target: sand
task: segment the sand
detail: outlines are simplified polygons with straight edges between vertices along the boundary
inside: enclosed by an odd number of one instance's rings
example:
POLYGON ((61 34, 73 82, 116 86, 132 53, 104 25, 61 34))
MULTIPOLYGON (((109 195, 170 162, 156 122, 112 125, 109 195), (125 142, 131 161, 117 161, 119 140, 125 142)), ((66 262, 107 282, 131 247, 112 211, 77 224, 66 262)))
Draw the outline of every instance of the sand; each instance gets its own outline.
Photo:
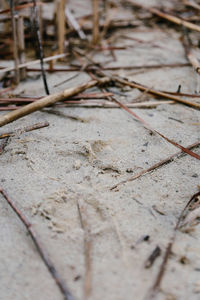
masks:
MULTIPOLYGON (((122 300, 144 299, 153 283, 163 258, 164 253, 181 210, 194 193, 198 191, 200 171, 198 160, 187 155, 176 158, 170 163, 132 182, 125 183, 111 192, 110 187, 173 154, 179 150, 158 136, 153 135, 132 117, 120 109, 52 107, 29 115, 0 129, 1 133, 19 128, 39 122, 48 121, 50 126, 39 130, 12 137, 0 158, 0 177, 1 185, 32 224, 50 257, 75 299, 79 300, 84 299, 85 262, 84 239, 86 233, 81 226, 77 204, 84 208, 91 239, 91 299, 122 300), (145 262, 157 245, 161 248, 161 254, 150 269, 145 268, 145 262), (149 235, 148 241, 141 241, 145 235, 149 235)), ((0 257, 0 299, 5 300, 46 299, 59 300, 63 297, 40 257, 26 229, 2 197, 0 197, 0 257)), ((197 224, 189 234, 179 230, 161 287, 157 299, 176 300, 200 299, 200 228, 197 224)), ((103 62, 108 66, 183 63, 187 63, 182 46, 178 39, 179 35, 173 28, 164 31, 158 28, 152 28, 147 31, 140 29, 125 29, 115 33, 154 42, 158 46, 139 43, 118 37, 117 45, 132 45, 127 50, 114 51, 118 61, 107 63, 111 58, 109 51, 95 57, 96 61, 103 62)), ((200 137, 199 125, 200 119, 199 111, 180 104, 165 104, 149 109, 133 109, 136 113, 155 128, 173 140, 185 146, 196 142, 200 137)), ((176 91, 180 84, 183 93, 195 93, 197 85, 196 75, 191 67, 149 69, 137 74, 132 71, 120 71, 116 73, 160 90, 176 91)), ((47 75, 51 93, 75 86, 90 79, 85 73, 81 73, 75 78, 56 88, 52 86, 76 74, 61 72, 47 75)), ((24 91, 25 95, 45 95, 41 78, 35 79, 31 78, 17 86, 16 93, 24 91)), ((155 100, 150 95, 144 95, 135 89, 122 89, 110 88, 114 92, 121 92, 115 97, 125 103, 129 102, 140 95, 145 100, 155 100)), ((92 88, 91 92, 98 92, 98 88, 92 88)), ((198 147, 195 152, 200 154, 198 147)), ((200 101, 195 98, 190 101, 200 101)))

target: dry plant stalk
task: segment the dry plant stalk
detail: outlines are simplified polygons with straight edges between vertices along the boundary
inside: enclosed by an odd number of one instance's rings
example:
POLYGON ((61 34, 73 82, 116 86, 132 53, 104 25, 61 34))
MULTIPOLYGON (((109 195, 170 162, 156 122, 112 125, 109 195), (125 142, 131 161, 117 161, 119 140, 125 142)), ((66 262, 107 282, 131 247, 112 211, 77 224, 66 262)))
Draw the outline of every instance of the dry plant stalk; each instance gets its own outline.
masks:
MULTIPOLYGON (((17 34, 18 44, 19 60, 20 64, 26 63, 25 62, 25 48, 24 31, 24 21, 22 16, 19 16, 17 20, 16 18, 17 24, 17 34)), ((20 71, 20 79, 24 80, 26 77, 26 69, 24 68, 23 67, 20 71)), ((19 64, 18 67, 19 69, 19 64)))
POLYGON ((11 18, 12 22, 12 26, 13 44, 14 61, 15 67, 15 82, 18 86, 20 79, 19 75, 19 71, 18 64, 19 66, 18 53, 18 48, 17 35, 16 22, 17 16, 15 16, 14 4, 13 1, 15 0, 11 0, 10 2, 11 18))
POLYGON ((57 5, 57 25, 58 43, 58 50, 59 54, 63 53, 64 51, 65 32, 65 0, 58 0, 57 5))
POLYGON ((77 94, 100 83, 105 83, 109 81, 109 79, 107 78, 102 78, 100 81, 96 80, 89 81, 79 86, 70 88, 58 93, 44 97, 36 102, 31 103, 15 111, 13 111, 1 117, 0 118, 0 127, 1 127, 7 124, 24 116, 34 112, 43 108, 47 106, 49 106, 59 101, 61 101, 77 94))
MULTIPOLYGON (((61 58, 63 58, 67 56, 68 55, 63 53, 61 54, 60 54, 44 58, 43 61, 43 62, 47 62, 61 58)), ((36 60, 28 62, 21 64, 18 65, 18 67, 19 69, 30 66, 35 65, 40 63, 40 59, 39 59, 37 60, 36 60)), ((7 72, 12 71, 15 69, 12 67, 8 67, 6 68, 0 69, 0 73, 4 73, 7 72)), ((37 71, 41 71, 41 67, 40 69, 37 71)))
POLYGON ((97 44, 99 39, 99 0, 92 0, 93 8, 93 44, 97 44))

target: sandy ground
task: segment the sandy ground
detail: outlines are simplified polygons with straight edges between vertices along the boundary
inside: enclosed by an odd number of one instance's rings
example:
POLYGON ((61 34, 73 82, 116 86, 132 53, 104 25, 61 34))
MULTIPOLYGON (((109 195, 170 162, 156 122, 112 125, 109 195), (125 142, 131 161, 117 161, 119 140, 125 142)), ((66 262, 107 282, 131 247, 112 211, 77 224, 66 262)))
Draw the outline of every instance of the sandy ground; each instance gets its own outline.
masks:
MULTIPOLYGON (((90 299, 123 300, 144 299, 153 283, 180 212, 192 195, 198 191, 199 177, 199 161, 187 155, 177 158, 169 164, 132 182, 129 182, 110 192, 110 187, 119 182, 175 153, 177 149, 156 135, 152 135, 140 124, 121 109, 81 108, 63 108, 53 107, 30 115, 2 128, 0 132, 11 130, 46 120, 50 123, 50 127, 16 136, 11 139, 0 159, 0 177, 1 185, 8 193, 15 203, 29 219, 53 262, 76 300, 83 300, 85 270, 84 231, 81 226, 77 203, 83 206, 91 233, 92 249, 91 265, 92 269, 92 290, 90 299), (161 255, 149 270, 144 267, 146 259, 157 245, 162 249, 161 255), (149 235, 149 241, 140 241, 144 235, 149 235)), ((46 300, 59 300, 63 297, 41 259, 24 226, 1 196, 0 199, 0 300, 27 300, 31 299, 46 300)), ((200 228, 198 224, 188 233, 178 231, 172 254, 157 299, 174 300, 200 299, 200 228)), ((109 65, 137 65, 186 62, 182 46, 178 40, 179 35, 172 29, 165 32, 157 28, 146 31, 142 29, 121 30, 120 34, 153 42, 158 45, 139 44, 132 40, 117 38, 117 45, 132 45, 133 47, 115 52, 117 58, 117 62, 105 63, 112 58, 108 52, 94 58, 109 65)), ((185 146, 193 143, 200 139, 199 124, 200 120, 199 111, 179 104, 166 104, 150 109, 133 109, 136 113, 155 128, 173 140, 185 146)), ((195 72, 189 67, 152 69, 136 74, 132 71, 118 71, 121 75, 158 89, 173 91, 181 84, 183 93, 194 93, 197 85, 195 72)), ((89 76, 83 73, 62 86, 52 88, 55 84, 75 74, 56 73, 48 75, 48 82, 52 93, 88 80, 89 76)), ((34 80, 30 79, 20 84, 16 91, 29 95, 44 95, 41 77, 34 80)), ((126 89, 115 95, 120 101, 129 102, 142 93, 134 89, 126 89)), ((144 100, 155 99, 143 94, 144 100)), ((195 149, 196 153, 200 154, 200 149, 195 149)), ((112 88, 113 92, 120 91, 112 88)), ((98 91, 95 87, 92 91, 98 91)))

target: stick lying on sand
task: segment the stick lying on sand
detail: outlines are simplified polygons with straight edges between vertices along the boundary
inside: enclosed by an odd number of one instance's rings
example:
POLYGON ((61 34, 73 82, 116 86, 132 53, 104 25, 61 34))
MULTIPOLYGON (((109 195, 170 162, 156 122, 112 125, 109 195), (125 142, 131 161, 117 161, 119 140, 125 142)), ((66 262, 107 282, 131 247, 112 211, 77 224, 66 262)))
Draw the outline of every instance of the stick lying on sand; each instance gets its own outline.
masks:
POLYGON ((0 117, 0 127, 1 127, 11 122, 29 114, 36 111, 53 104, 59 101, 61 101, 67 98, 75 95, 87 89, 97 85, 99 84, 103 84, 111 80, 106 77, 105 77, 100 80, 95 80, 89 81, 81 85, 67 89, 61 92, 51 95, 45 97, 41 99, 36 102, 31 103, 15 111, 10 112, 4 116, 0 117))

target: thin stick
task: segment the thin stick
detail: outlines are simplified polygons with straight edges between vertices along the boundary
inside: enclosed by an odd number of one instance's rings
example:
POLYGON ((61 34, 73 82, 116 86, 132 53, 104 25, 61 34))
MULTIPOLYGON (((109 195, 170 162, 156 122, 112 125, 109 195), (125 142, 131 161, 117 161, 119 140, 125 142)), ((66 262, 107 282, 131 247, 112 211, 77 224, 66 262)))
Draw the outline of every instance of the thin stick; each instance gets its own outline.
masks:
MULTIPOLYGON (((78 101, 68 100, 67 101, 63 101, 64 104, 57 104, 57 106, 72 107, 81 107, 94 108, 98 108, 109 109, 109 108, 113 109, 117 109, 121 108, 116 104, 111 102, 105 101, 95 101, 97 102, 90 100, 82 100, 78 101)), ((156 107, 163 104, 173 104, 176 102, 172 101, 158 101, 160 102, 152 101, 146 101, 148 102, 132 103, 125 103, 125 105, 129 108, 145 108, 147 109, 156 107)), ((8 105, 10 106, 0 107, 0 111, 4 111, 15 110, 19 109, 19 106, 14 106, 8 105)), ((21 105, 20 108, 22 107, 21 105)))
POLYGON ((14 5, 13 0, 10 0, 10 8, 11 12, 12 26, 13 42, 14 61, 15 67, 15 82, 18 86, 20 80, 19 75, 19 69, 18 64, 19 66, 18 55, 18 50, 17 39, 16 22, 14 7, 14 5))
POLYGON ((164 257, 158 273, 156 277, 155 281, 150 291, 150 293, 148 293, 148 299, 154 299, 158 291, 164 275, 166 268, 167 263, 169 259, 171 252, 173 246, 176 238, 176 233, 179 228, 181 222, 185 212, 188 207, 200 194, 200 192, 194 194, 182 210, 179 216, 173 231, 172 237, 171 238, 166 249, 164 257))
POLYGON ((156 96, 162 97, 168 99, 173 100, 179 103, 186 104, 184 105, 190 106, 195 108, 200 109, 200 104, 191 102, 186 100, 182 99, 179 97, 169 94, 159 91, 156 90, 145 86, 139 83, 131 81, 130 83, 128 80, 120 78, 120 77, 113 76, 113 79, 117 81, 122 84, 132 87, 136 88, 142 91, 147 91, 147 93, 152 94, 156 96))
POLYGON ((21 134, 25 132, 29 132, 35 130, 41 129, 42 128, 50 126, 48 122, 43 122, 41 123, 37 123, 33 125, 25 127, 22 129, 18 129, 14 131, 9 132, 1 134, 0 135, 0 139, 2 139, 7 138, 12 136, 21 134))
POLYGON ((22 221, 34 243, 37 250, 44 263, 48 269, 51 275, 55 281, 60 290, 63 295, 65 300, 72 300, 73 298, 71 294, 68 290, 59 274, 58 273, 54 265, 50 259, 47 253, 37 235, 28 219, 23 214, 15 205, 4 190, 0 187, 0 192, 4 198, 8 203, 13 210, 17 215, 21 221, 22 221))
MULTIPOLYGON (((103 99, 108 96, 113 96, 113 93, 107 92, 109 93, 81 93, 76 96, 75 95, 72 99, 76 100, 83 99, 103 99)), ((14 97, 12 98, 0 98, 0 103, 2 104, 15 102, 16 103, 32 102, 37 101, 43 97, 14 97)), ((170 101, 165 101, 163 102, 167 103, 170 101)), ((154 103, 158 103, 160 102, 156 102, 154 103)), ((67 101, 68 103, 68 100, 67 101)))
MULTIPOLYGON (((173 161, 173 159, 181 154, 184 155, 183 151, 179 151, 174 154, 169 156, 165 159, 144 170, 143 170, 137 174, 132 176, 131 177, 116 184, 109 189, 112 190, 116 188, 121 185, 131 181, 133 181, 155 170, 161 167, 162 166, 167 164, 173 161)), ((186 146, 187 149, 192 149, 200 145, 200 141, 198 141, 193 144, 186 146)))
POLYGON ((91 258, 92 252, 92 244, 90 230, 89 225, 87 220, 88 218, 87 216, 85 204, 81 201, 81 205, 79 200, 77 203, 77 206, 79 214, 81 226, 84 232, 84 242, 85 262, 85 269, 84 288, 84 300, 86 300, 90 297, 92 288, 92 283, 91 285, 92 279, 92 256, 91 258))
POLYGON ((1 89, 0 90, 0 95, 1 95, 10 91, 14 88, 12 87, 7 87, 9 88, 1 89))
MULTIPOLYGON (((17 34, 18 42, 19 60, 20 64, 26 63, 25 62, 25 48, 24 31, 24 26, 23 17, 21 16, 19 16, 17 20, 17 34)), ((26 77, 26 69, 24 68, 23 67, 20 71, 20 79, 24 80, 26 77)))
MULTIPOLYGON (((31 7, 33 7, 33 3, 25 3, 27 4, 18 5, 20 6, 15 6, 14 9, 16 11, 26 8, 31 7)), ((5 10, 0 10, 0 14, 3 14, 8 13, 12 10, 8 9, 3 9, 5 10)), ((44 4, 42 2, 38 2, 37 5, 39 6, 44 4)))
MULTIPOLYGON (((135 113, 132 111, 126 106, 119 101, 115 99, 115 98, 111 96, 112 97, 107 97, 108 99, 113 101, 117 103, 120 107, 136 118, 139 122, 143 124, 144 127, 152 132, 152 133, 157 134, 164 139, 169 143, 180 149, 189 155, 199 160, 200 160, 200 155, 197 154, 179 144, 170 139, 163 134, 153 128, 145 121, 135 113)), ((97 73, 98 73, 102 76, 105 76, 105 73, 100 70, 102 69, 98 68, 97 73)), ((110 80, 115 80, 115 78, 114 76, 110 76, 110 80)), ((143 91, 147 91, 147 87, 146 89, 143 91)), ((173 98, 178 98, 174 96, 173 96, 173 98)), ((150 87, 149 90, 150 91, 151 91, 150 87)), ((159 92, 162 94, 165 94, 163 93, 159 92)), ((89 74, 90 76, 92 75, 90 74, 89 74)), ((127 82, 129 81, 124 81, 127 82)), ((199 107, 200 109, 200 104, 199 107)), ((93 76, 94 78, 94 75, 93 76)))
POLYGON ((42 74, 43 81, 46 94, 49 95, 49 90, 47 82, 46 75, 44 67, 44 62, 43 60, 44 56, 43 52, 43 48, 41 40, 40 28, 39 24, 38 9, 37 5, 36 0, 33 0, 33 5, 34 3, 33 10, 33 19, 35 32, 37 39, 38 46, 39 52, 40 62, 42 74))
MULTIPOLYGON (((67 54, 63 54, 65 53, 57 55, 56 55, 48 57, 43 59, 43 62, 46 62, 54 60, 61 58, 63 58, 67 56, 67 54)), ((35 61, 26 62, 28 63, 19 64, 18 67, 19 69, 30 66, 35 65, 40 63, 40 60, 33 60, 35 61)), ((6 68, 0 69, 0 73, 4 73, 7 72, 12 71, 15 69, 12 67, 8 67, 6 68)), ((41 68, 38 70, 41 71, 41 68)))
MULTIPOLYGON (((82 107, 86 107, 90 108, 94 107, 105 108, 119 108, 119 105, 108 101, 99 101, 97 102, 89 100, 90 101, 85 100, 83 100, 78 101, 64 101, 65 105, 74 107, 75 106, 82 107)), ((161 104, 173 104, 176 102, 172 101, 162 101, 158 102, 154 101, 155 102, 147 101, 148 102, 134 103, 126 103, 125 105, 130 108, 152 108, 156 107, 161 104)), ((106 97, 110 96, 108 95, 109 96, 104 96, 106 97)))
MULTIPOLYGON (((138 65, 132 66, 126 66, 108 67, 101 67, 102 70, 113 70, 113 71, 122 69, 126 70, 130 70, 137 69, 135 70, 142 69, 150 69, 169 68, 182 67, 186 67, 191 65, 188 63, 181 63, 179 64, 163 64, 157 65, 159 64, 153 65, 142 65, 136 66, 138 65)), ((49 69, 45 69, 46 72, 68 72, 81 71, 82 68, 82 66, 78 67, 68 68, 59 68, 49 69)), ((30 68, 26 71, 37 72, 38 72, 42 69, 37 68, 31 69, 30 68)), ((91 66, 83 70, 85 73, 85 70, 90 71, 94 71, 95 68, 91 66)), ((1 74, 1 69, 0 72, 1 74)), ((45 59, 44 60, 45 62, 45 59)))
POLYGON ((182 2, 187 6, 189 6, 195 9, 200 10, 200 5, 193 1, 189 1, 185 0, 182 2))
POLYGON ((152 7, 147 7, 136 3, 130 0, 128 2, 135 6, 136 6, 151 12, 152 13, 160 17, 178 25, 184 26, 185 27, 191 30, 197 31, 200 32, 200 26, 197 25, 187 21, 182 20, 182 19, 160 11, 160 10, 157 9, 152 7))
POLYGON ((104 77, 101 81, 93 80, 85 83, 76 87, 70 88, 58 93, 44 97, 36 102, 31 103, 15 111, 10 112, 4 116, 0 117, 0 127, 20 118, 31 113, 53 104, 59 101, 61 101, 65 99, 75 95, 87 89, 97 85, 100 83, 105 83, 109 81, 109 79, 104 77))
POLYGON ((92 0, 93 8, 93 44, 97 44, 99 39, 99 0, 92 0))
POLYGON ((64 48, 65 32, 65 0, 58 0, 57 5, 57 27, 58 43, 58 47, 59 53, 63 53, 64 52, 64 48))
POLYGON ((110 98, 115 102, 123 109, 136 118, 139 122, 143 124, 145 128, 149 130, 153 133, 157 134, 171 144, 180 149, 189 155, 199 160, 200 160, 200 155, 197 154, 177 143, 167 137, 158 131, 153 128, 146 122, 140 117, 123 104, 117 100, 113 97, 110 98))

